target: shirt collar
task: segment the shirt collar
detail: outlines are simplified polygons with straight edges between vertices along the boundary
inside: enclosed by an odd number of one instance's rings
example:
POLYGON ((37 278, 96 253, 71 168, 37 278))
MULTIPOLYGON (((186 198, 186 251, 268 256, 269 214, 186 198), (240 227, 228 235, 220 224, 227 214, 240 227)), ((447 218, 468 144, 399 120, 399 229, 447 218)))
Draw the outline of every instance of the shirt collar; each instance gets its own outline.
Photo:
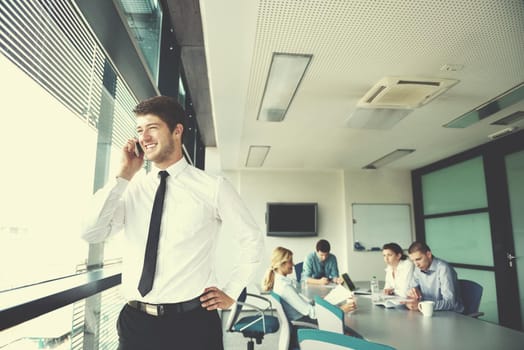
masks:
MULTIPOLYGON (((187 161, 183 156, 182 158, 164 170, 168 172, 170 177, 173 178, 178 176, 188 165, 187 161)), ((156 177, 158 177, 158 173, 162 170, 161 169, 154 167, 154 169, 151 173, 156 177)))
POLYGON ((288 277, 275 272, 275 279, 280 279, 282 281, 287 283, 291 283, 291 279, 288 277))
POLYGON ((432 260, 432 261, 427 270, 425 271, 420 271, 428 275, 436 271, 437 267, 436 265, 438 264, 438 258, 437 260, 434 256, 432 260))

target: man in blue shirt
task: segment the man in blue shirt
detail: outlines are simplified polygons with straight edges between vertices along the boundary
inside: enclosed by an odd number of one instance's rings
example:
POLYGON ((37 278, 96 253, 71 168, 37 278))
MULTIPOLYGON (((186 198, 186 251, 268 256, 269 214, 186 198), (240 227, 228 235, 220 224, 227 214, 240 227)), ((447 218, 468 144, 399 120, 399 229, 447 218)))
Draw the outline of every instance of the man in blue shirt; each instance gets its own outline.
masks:
POLYGON ((316 251, 309 254, 305 257, 303 267, 302 278, 306 279, 307 283, 324 285, 329 283, 331 281, 338 283, 342 283, 342 278, 339 277, 339 274, 336 256, 330 253, 330 245, 327 240, 321 239, 316 243, 316 251))
POLYGON ((445 261, 433 256, 429 246, 421 242, 413 242, 408 249, 409 256, 417 268, 413 271, 413 277, 410 283, 407 295, 415 300, 406 302, 406 306, 411 310, 418 310, 418 302, 424 300, 430 300, 435 302, 434 310, 450 310, 458 312, 462 312, 464 308, 461 300, 456 273, 452 266, 445 261))

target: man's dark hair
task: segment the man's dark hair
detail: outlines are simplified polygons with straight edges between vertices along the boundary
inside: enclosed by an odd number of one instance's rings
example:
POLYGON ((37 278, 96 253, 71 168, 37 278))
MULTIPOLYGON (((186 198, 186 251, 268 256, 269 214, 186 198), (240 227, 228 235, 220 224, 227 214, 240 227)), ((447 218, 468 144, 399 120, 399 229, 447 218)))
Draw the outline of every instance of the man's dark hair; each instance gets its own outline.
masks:
POLYGON ((152 114, 157 116, 166 123, 171 133, 173 132, 177 124, 182 124, 185 128, 185 117, 186 119, 185 111, 175 98, 167 96, 156 96, 142 101, 133 110, 136 116, 142 116, 148 114, 152 114))
POLYGON ((430 247, 425 243, 417 241, 416 241, 412 243, 408 249, 408 253, 411 254, 418 251, 424 254, 431 251, 430 247))
POLYGON ((401 260, 406 260, 407 258, 402 249, 397 243, 395 243, 391 242, 393 243, 388 243, 383 245, 382 250, 390 250, 394 252, 396 255, 401 254, 401 260))
POLYGON ((316 251, 319 251, 325 253, 329 253, 330 251, 330 243, 326 240, 322 239, 318 241, 316 245, 316 251))

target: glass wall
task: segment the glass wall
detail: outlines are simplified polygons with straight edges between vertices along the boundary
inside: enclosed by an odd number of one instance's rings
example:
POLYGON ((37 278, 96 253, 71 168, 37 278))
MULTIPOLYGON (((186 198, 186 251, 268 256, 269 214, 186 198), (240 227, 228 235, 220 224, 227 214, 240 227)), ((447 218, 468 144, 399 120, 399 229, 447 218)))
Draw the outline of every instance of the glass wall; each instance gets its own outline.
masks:
POLYGON ((31 350, 36 349, 73 350, 91 349, 114 350, 118 345, 118 338, 116 328, 116 323, 119 313, 125 302, 121 296, 118 286, 92 296, 101 300, 99 323, 95 325, 89 321, 97 319, 91 315, 86 315, 86 299, 61 308, 0 332, 0 349, 5 350, 31 350), (93 334, 84 330, 97 327, 96 336, 88 340, 86 334, 93 334), (90 347, 85 344, 89 341, 95 341, 97 345, 90 347))
POLYGON ((160 56, 160 42, 163 12, 158 0, 119 0, 114 3, 118 4, 121 11, 134 40, 147 64, 147 66, 155 82, 158 83, 159 66, 160 56))
POLYGON ((461 266, 468 265, 473 268, 460 267, 456 269, 459 279, 471 279, 481 284, 484 288, 480 309, 486 314, 480 318, 493 322, 498 323, 498 315, 495 280, 493 251, 489 218, 483 161, 483 157, 477 157, 425 174, 421 178, 423 205, 425 238, 434 255, 451 263, 461 266))

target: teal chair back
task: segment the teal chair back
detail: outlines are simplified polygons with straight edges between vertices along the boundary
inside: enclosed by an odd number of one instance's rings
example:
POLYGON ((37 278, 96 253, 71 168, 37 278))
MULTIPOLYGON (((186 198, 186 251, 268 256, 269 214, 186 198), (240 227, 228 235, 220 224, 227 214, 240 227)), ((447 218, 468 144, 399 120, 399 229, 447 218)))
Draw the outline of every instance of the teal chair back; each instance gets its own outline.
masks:
POLYGON ((291 328, 290 323, 284 311, 282 304, 282 300, 280 296, 276 293, 274 291, 270 291, 270 295, 272 302, 273 300, 273 305, 277 312, 277 314, 280 320, 280 332, 278 350, 288 350, 290 342, 291 328))
POLYGON ((318 324, 318 329, 328 331, 344 334, 344 312, 338 307, 328 302, 319 296, 314 297, 315 304, 315 308, 318 324))
POLYGON ((310 329, 298 329, 298 339, 301 350, 343 350, 347 349, 362 350, 395 350, 395 348, 382 344, 371 342, 361 339, 329 331, 310 329))
POLYGON ((243 336, 250 339, 247 344, 247 349, 250 350, 254 349, 254 340, 257 344, 261 344, 263 339, 266 334, 278 332, 279 328, 279 322, 277 317, 273 316, 272 304, 270 300, 259 295, 247 293, 246 287, 244 288, 236 302, 232 308, 231 313, 226 323, 225 329, 229 332, 238 332, 243 334, 243 336), (262 300, 267 303, 267 307, 263 309, 258 306, 247 303, 246 302, 248 296, 262 300), (254 315, 252 315, 241 317, 241 312, 244 306, 247 306, 254 310, 254 315))

